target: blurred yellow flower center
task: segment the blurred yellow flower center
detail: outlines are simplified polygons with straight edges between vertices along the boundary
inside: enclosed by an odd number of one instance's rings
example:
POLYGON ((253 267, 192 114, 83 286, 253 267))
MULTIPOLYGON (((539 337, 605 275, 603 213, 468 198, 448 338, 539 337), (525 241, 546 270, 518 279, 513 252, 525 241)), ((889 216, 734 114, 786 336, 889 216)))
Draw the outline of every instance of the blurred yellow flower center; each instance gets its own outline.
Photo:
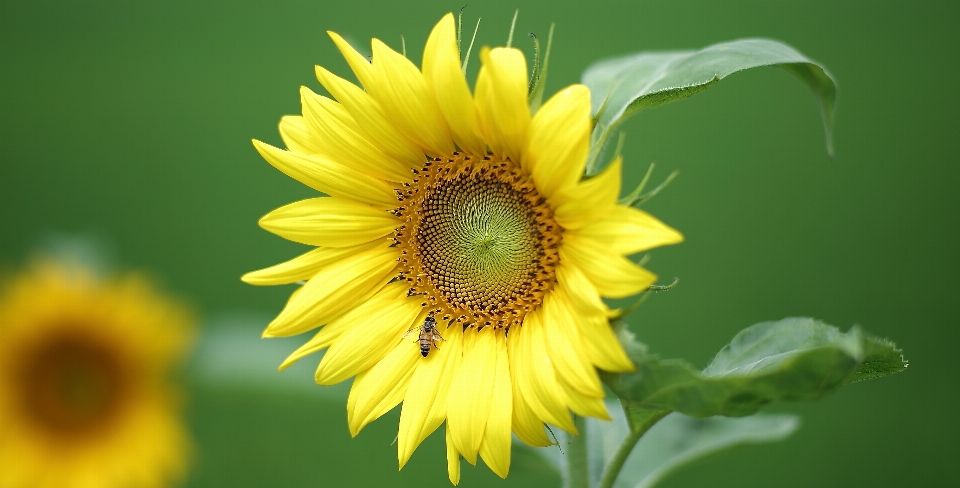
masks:
POLYGON ((513 162, 492 157, 481 158, 456 154, 450 158, 429 160, 411 181, 398 190, 401 204, 396 213, 406 221, 396 232, 395 240, 402 251, 402 277, 411 284, 411 293, 426 296, 426 304, 445 320, 457 320, 468 325, 506 327, 521 323, 524 315, 539 306, 545 293, 554 285, 561 228, 553 221, 552 212, 527 175, 513 162))
POLYGON ((130 385, 122 360, 116 351, 93 338, 74 333, 52 336, 42 343, 36 345, 27 352, 19 377, 23 410, 40 427, 59 434, 84 435, 108 425, 120 408, 130 385))

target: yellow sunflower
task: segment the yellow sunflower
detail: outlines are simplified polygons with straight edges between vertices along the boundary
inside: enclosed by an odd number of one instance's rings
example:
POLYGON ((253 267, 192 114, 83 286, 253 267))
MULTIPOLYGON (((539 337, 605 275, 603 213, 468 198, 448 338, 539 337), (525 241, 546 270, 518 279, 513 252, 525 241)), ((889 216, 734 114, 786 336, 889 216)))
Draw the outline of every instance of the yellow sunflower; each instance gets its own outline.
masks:
POLYGON ((183 475, 189 443, 178 413, 177 392, 167 378, 171 368, 179 363, 191 337, 188 317, 181 307, 154 293, 143 279, 132 277, 113 284, 100 284, 83 271, 47 262, 5 283, 0 300, 0 487, 67 488, 162 487, 183 475))
POLYGON ((323 326, 316 335, 289 357, 280 369, 307 355, 327 348, 316 373, 316 382, 327 386, 355 377, 347 404, 348 423, 352 435, 402 402, 397 452, 401 468, 423 440, 445 422, 449 480, 459 483, 461 456, 474 465, 478 454, 495 473, 505 478, 510 466, 511 432, 533 446, 550 446, 545 423, 576 433, 570 413, 608 419, 597 370, 628 371, 634 368, 611 330, 603 297, 625 297, 643 291, 656 277, 624 256, 681 240, 683 236, 642 211, 618 204, 621 166, 618 160, 596 177, 582 179, 591 139, 590 94, 584 85, 572 85, 558 92, 532 115, 528 102, 527 66, 522 52, 512 48, 481 49, 481 68, 472 94, 462 70, 453 16, 448 14, 436 25, 426 43, 421 69, 377 39, 373 40, 371 62, 335 33, 329 33, 363 87, 357 86, 317 66, 318 80, 337 101, 301 88, 302 116, 284 116, 279 129, 288 151, 254 140, 255 147, 272 166, 327 196, 295 202, 267 214, 259 225, 286 239, 317 247, 298 258, 243 276, 250 285, 275 285, 305 281, 264 332, 265 337, 291 336, 323 326))

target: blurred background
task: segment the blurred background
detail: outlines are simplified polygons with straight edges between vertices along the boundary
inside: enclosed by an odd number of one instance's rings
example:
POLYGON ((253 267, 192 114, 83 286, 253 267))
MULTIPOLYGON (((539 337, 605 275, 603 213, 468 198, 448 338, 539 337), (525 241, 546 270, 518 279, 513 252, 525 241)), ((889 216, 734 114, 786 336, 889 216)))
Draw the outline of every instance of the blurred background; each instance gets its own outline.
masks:
MULTIPOLYGON (((710 458, 669 478, 662 487, 958 486, 960 380, 954 350, 960 342, 957 296, 960 292, 960 158, 951 139, 957 130, 960 39, 953 2, 815 1, 512 1, 473 3, 465 11, 465 29, 482 16, 478 45, 504 44, 515 7, 520 7, 515 44, 532 54, 531 30, 544 39, 551 21, 558 23, 546 93, 574 82, 594 60, 641 50, 691 49, 734 38, 763 36, 785 41, 832 71, 840 85, 833 162, 826 154, 818 106, 803 84, 772 67, 734 75, 692 99, 641 113, 626 124, 626 187, 637 183, 650 162, 656 162, 655 183, 679 168, 681 176, 645 208, 686 235, 683 245, 655 251, 649 266, 665 283, 680 276, 679 287, 652 297, 630 318, 631 326, 655 351, 703 366, 739 329, 760 321, 795 315, 813 316, 845 329, 854 324, 898 342, 912 365, 904 374, 847 387, 819 403, 774 405, 768 411, 799 413, 805 424, 784 443, 746 447, 710 458)), ((0 14, 0 268, 16 268, 56 232, 93 238, 118 267, 144 269, 198 310, 207 332, 189 369, 188 419, 197 445, 188 486, 447 486, 442 431, 429 438, 399 475, 393 445, 399 411, 388 414, 350 441, 345 416, 346 385, 321 389, 312 382, 317 356, 281 374, 273 367, 308 337, 260 342, 258 333, 284 304, 290 287, 255 288, 239 282, 240 274, 291 258, 303 249, 257 228, 256 221, 272 208, 312 195, 312 191, 270 167, 253 151, 251 137, 281 145, 276 125, 282 115, 299 113, 299 85, 321 90, 312 73, 316 63, 347 77, 349 71, 324 31, 335 30, 363 49, 374 36, 399 49, 404 34, 409 57, 418 63, 428 31, 444 13, 462 7, 450 2, 283 1, 261 2, 60 2, 3 0, 0 14)), ((517 458, 510 476, 503 482, 484 467, 465 469, 461 486, 557 486, 558 479, 517 458)))

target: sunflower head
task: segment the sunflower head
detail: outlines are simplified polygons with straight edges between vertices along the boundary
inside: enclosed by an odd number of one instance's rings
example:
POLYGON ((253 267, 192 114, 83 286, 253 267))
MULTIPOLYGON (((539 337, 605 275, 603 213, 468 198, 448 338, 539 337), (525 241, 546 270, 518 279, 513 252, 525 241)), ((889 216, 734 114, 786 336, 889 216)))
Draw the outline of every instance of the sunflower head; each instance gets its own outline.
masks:
POLYGON ((531 180, 517 164, 491 156, 479 157, 458 153, 447 159, 436 158, 427 161, 398 195, 401 205, 393 212, 403 220, 395 233, 394 244, 401 251, 399 276, 411 285, 410 293, 428 299, 428 308, 444 320, 482 327, 506 328, 521 324, 525 315, 538 307, 555 281, 560 235, 552 210, 531 180))
POLYGON ((501 477, 509 471, 511 432, 530 445, 550 445, 544 426, 550 424, 575 433, 571 413, 607 418, 598 370, 625 371, 634 368, 610 328, 604 297, 619 298, 639 293, 655 282, 655 276, 628 259, 627 255, 683 240, 680 234, 642 211, 619 204, 620 160, 589 180, 583 174, 590 147, 590 93, 583 84, 565 87, 532 113, 529 102, 526 58, 517 48, 481 48, 481 68, 472 91, 463 73, 454 19, 449 13, 435 26, 426 43, 421 68, 374 38, 370 61, 335 33, 329 33, 363 87, 357 86, 318 66, 317 77, 332 98, 301 89, 303 115, 283 117, 279 126, 287 151, 254 140, 255 147, 272 166, 326 195, 294 203, 270 212, 259 223, 274 234, 315 247, 293 260, 244 275, 248 284, 271 285, 304 282, 263 334, 268 337, 293 335, 321 327, 317 334, 288 358, 282 368, 310 353, 327 349, 315 376, 319 384, 333 384, 355 376, 346 408, 352 434, 402 402, 398 444, 399 463, 402 467, 422 440, 445 422, 449 477, 458 484, 461 458, 475 464, 478 455, 501 477))
POLYGON ((5 282, 0 293, 0 466, 0 486, 21 487, 139 487, 158 486, 181 476, 189 444, 177 411, 177 392, 167 376, 180 363, 191 337, 190 319, 183 307, 157 295, 144 279, 132 276, 113 284, 100 283, 84 270, 47 261, 5 282))

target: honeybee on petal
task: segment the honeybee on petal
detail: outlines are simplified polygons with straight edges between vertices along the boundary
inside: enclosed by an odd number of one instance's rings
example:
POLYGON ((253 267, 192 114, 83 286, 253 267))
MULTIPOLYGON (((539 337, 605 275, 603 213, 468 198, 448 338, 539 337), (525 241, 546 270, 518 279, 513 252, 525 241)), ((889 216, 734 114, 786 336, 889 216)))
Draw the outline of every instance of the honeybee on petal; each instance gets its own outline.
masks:
POLYGON ((435 341, 443 341, 444 339, 436 329, 436 321, 432 315, 428 315, 421 327, 412 328, 404 334, 404 338, 410 337, 415 331, 419 331, 418 340, 421 354, 424 358, 427 357, 432 347, 439 349, 435 341))

